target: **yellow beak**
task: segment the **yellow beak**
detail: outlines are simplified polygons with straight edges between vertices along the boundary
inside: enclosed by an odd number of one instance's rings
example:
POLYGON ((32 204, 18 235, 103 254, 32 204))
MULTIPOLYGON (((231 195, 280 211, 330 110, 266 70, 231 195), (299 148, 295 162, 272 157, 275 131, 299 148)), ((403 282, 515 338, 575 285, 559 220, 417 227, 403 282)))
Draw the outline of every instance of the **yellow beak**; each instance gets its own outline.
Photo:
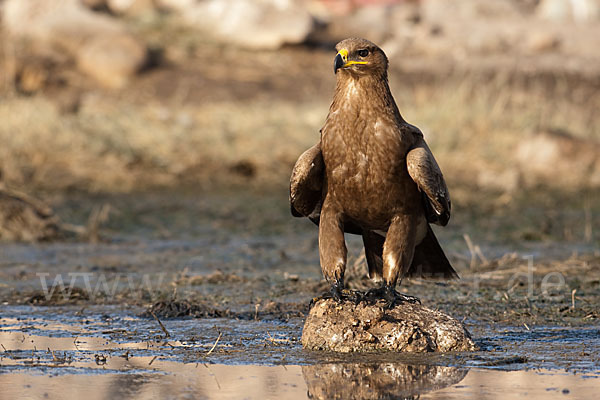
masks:
POLYGON ((348 60, 348 50, 344 49, 341 49, 336 56, 334 60, 334 72, 337 73, 338 68, 345 68, 353 65, 362 64, 368 64, 368 62, 364 61, 360 61, 348 60))

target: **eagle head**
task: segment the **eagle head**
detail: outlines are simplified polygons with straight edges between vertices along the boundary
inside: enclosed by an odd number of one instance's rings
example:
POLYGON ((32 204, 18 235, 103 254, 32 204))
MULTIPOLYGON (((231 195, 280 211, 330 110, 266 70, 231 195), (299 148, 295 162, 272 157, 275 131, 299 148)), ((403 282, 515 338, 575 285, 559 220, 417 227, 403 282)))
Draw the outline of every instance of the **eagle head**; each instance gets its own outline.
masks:
POLYGON ((375 44, 365 39, 357 38, 350 38, 340 41, 336 46, 337 54, 334 60, 334 71, 337 75, 339 69, 353 74, 360 75, 370 74, 379 75, 387 75, 388 60, 384 52, 375 44))

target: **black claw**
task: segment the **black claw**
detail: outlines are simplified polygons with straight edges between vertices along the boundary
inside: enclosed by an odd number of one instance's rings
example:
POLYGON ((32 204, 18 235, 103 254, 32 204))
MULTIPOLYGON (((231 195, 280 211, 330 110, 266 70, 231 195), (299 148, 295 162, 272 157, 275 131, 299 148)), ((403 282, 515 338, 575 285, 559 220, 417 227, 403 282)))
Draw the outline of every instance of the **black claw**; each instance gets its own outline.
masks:
POLYGON ((355 290, 346 289, 342 290, 342 296, 344 300, 347 300, 352 302, 356 305, 357 305, 362 301, 364 296, 361 292, 356 290, 355 290))
POLYGON ((391 309, 397 304, 408 302, 414 304, 421 304, 420 300, 416 297, 403 294, 398 292, 390 285, 385 284, 378 288, 371 289, 366 293, 365 298, 373 303, 375 303, 380 300, 384 300, 384 307, 387 309, 391 309))
POLYGON ((309 304, 309 309, 320 300, 328 299, 332 299, 338 302, 343 302, 343 294, 344 290, 343 287, 343 283, 338 280, 336 280, 332 285, 329 291, 324 293, 320 296, 312 298, 309 304))
POLYGON ((385 308, 387 309, 393 309, 396 303, 396 295, 395 290, 390 286, 386 285, 385 284, 384 289, 383 297, 385 301, 385 308))
POLYGON ((311 309, 313 305, 320 300, 327 299, 332 299, 337 302, 350 301, 356 305, 360 303, 364 298, 363 294, 359 291, 347 289, 344 289, 343 283, 338 280, 333 283, 329 291, 318 297, 311 299, 309 306, 311 309))
POLYGON ((401 302, 405 302, 413 304, 421 304, 421 303, 420 299, 414 296, 411 296, 396 292, 396 300, 401 302))
POLYGON ((331 296, 331 298, 338 302, 342 302, 343 293, 342 295, 343 289, 343 283, 338 280, 337 279, 333 285, 332 285, 330 290, 331 296))

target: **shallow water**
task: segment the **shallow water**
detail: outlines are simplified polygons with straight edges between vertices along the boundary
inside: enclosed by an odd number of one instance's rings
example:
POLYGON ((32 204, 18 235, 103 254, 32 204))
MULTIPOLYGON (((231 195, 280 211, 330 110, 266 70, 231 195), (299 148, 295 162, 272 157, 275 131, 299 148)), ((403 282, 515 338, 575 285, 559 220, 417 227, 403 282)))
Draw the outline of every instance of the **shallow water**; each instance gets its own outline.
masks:
POLYGON ((3 308, 0 320, 0 383, 3 398, 44 398, 85 397, 89 399, 115 398, 257 398, 405 398, 419 395, 423 398, 507 398, 529 398, 533 397, 561 398, 568 394, 573 398, 591 398, 600 388, 600 331, 596 328, 573 328, 539 327, 527 329, 489 327, 472 331, 482 351, 471 353, 416 355, 390 354, 339 354, 317 353, 303 350, 299 341, 303 319, 293 318, 286 322, 216 318, 206 319, 175 319, 161 321, 165 329, 154 319, 135 317, 141 310, 91 305, 90 310, 77 310, 72 307, 33 307, 11 306, 3 308))
MULTIPOLYGON (((284 199, 241 201, 229 196, 196 203, 196 197, 175 196, 167 201, 162 197, 155 200, 112 199, 120 213, 102 233, 111 240, 98 243, 0 244, 0 398, 210 398, 413 398, 593 398, 600 388, 600 330, 597 303, 600 285, 594 259, 574 259, 558 265, 538 263, 532 295, 527 294, 528 287, 509 284, 511 277, 528 272, 521 261, 497 269, 471 270, 460 222, 439 233, 444 246, 464 279, 450 284, 402 283, 407 292, 421 297, 424 305, 445 311, 465 322, 481 351, 470 353, 413 355, 388 353, 366 354, 338 354, 304 351, 300 343, 303 308, 313 296, 324 290, 319 267, 315 227, 306 221, 291 220, 284 199), (165 318, 139 317, 150 304, 169 299, 188 301, 226 312, 227 318, 165 318), (544 298, 540 292, 541 275, 555 271, 563 273, 566 282, 554 297, 544 298), (53 288, 59 276, 67 289, 78 288, 74 296, 58 292, 53 298, 44 287, 53 288), (208 278, 218 269, 222 274, 208 278)), ((588 248, 579 244, 533 243, 508 248, 481 244, 488 258, 514 251, 517 260, 537 252, 552 260, 588 248)), ((359 239, 349 241, 352 262, 358 259, 359 239)))
MULTIPOLYGON (((186 364, 156 361, 149 368, 149 358, 112 364, 102 373, 91 378, 86 375, 65 373, 55 376, 12 373, 0 375, 0 380, 5 398, 85 398, 89 400, 121 398, 154 399, 187 398, 216 399, 252 399, 361 398, 366 399, 389 398, 456 399, 529 399, 533 398, 556 399, 572 398, 577 399, 594 398, 600 386, 600 380, 598 375, 580 376, 544 371, 522 371, 504 372, 476 369, 465 371, 452 370, 456 373, 454 380, 448 381, 445 387, 421 380, 418 376, 410 375, 412 385, 407 385, 407 378, 398 380, 397 371, 406 371, 408 366, 389 364, 380 366, 380 376, 369 376, 370 386, 365 384, 367 379, 343 375, 344 365, 334 364, 320 366, 319 371, 312 370, 310 366, 289 365, 285 366, 199 364, 186 364), (333 372, 338 377, 337 396, 333 397, 331 381, 323 380, 320 374, 324 368, 333 372), (339 391, 341 383, 349 385, 347 391, 339 391), (361 391, 350 391, 356 388, 358 383, 363 384, 361 391), (382 381, 387 383, 380 385, 375 384, 382 381)), ((369 366, 356 365, 360 368, 370 370, 369 366)), ((439 367, 434 373, 445 373, 439 367)))

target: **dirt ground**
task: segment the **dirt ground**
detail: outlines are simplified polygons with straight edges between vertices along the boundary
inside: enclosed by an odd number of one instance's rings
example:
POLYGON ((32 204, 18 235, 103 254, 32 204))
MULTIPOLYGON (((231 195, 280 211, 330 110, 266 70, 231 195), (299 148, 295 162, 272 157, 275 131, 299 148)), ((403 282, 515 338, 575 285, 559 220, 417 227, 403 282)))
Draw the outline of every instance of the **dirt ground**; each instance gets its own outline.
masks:
MULTIPOLYGON (((0 364, 6 372, 39 370, 49 374, 93 373, 104 366, 106 373, 162 371, 178 377, 180 365, 191 363, 290 365, 316 366, 349 362, 343 355, 304 351, 299 341, 310 300, 328 289, 319 272, 316 226, 289 216, 286 191, 232 190, 202 195, 199 191, 113 195, 72 194, 53 198, 58 213, 76 223, 85 224, 92 208, 110 203, 109 218, 100 226, 97 244, 74 239, 51 243, 2 243, 0 270, 1 331, 0 342, 6 349, 0 356, 0 364), (72 204, 83 204, 80 210, 72 204)), ((593 245, 554 239, 514 241, 505 236, 502 246, 482 239, 486 230, 462 223, 458 222, 439 232, 442 243, 462 280, 451 282, 404 281, 399 290, 420 297, 423 304, 446 312, 465 323, 480 351, 416 357, 378 354, 352 355, 352 363, 394 363, 465 368, 489 368, 505 371, 541 368, 572 371, 580 375, 599 370, 597 331, 599 318, 597 303, 600 299, 600 255, 593 245), (470 251, 464 235, 472 242, 470 251)), ((371 287, 357 238, 349 237, 350 263, 347 279, 349 287, 361 290, 371 287)), ((482 226, 492 226, 494 218, 480 216, 482 226)), ((500 232, 511 232, 512 220, 500 232)))
MULTIPOLYGON (((194 317, 279 318, 304 315, 309 299, 328 289, 321 277, 318 263, 317 230, 310 222, 292 218, 288 213, 286 192, 230 189, 221 193, 204 194, 193 189, 171 197, 161 192, 112 196, 69 195, 56 197, 58 214, 82 226, 94 208, 109 207, 108 218, 99 228, 99 243, 83 243, 76 238, 54 243, 26 244, 3 244, 0 294, 4 304, 65 305, 119 304, 149 307, 160 317, 194 317), (64 291, 55 279, 58 275, 64 282, 64 291), (43 281, 53 294, 43 291, 43 281)), ((402 289, 457 317, 513 324, 547 324, 566 325, 595 323, 598 317, 596 305, 600 294, 600 255, 593 242, 586 244, 582 232, 571 232, 575 238, 566 241, 562 230, 550 230, 542 237, 535 236, 536 227, 513 226, 510 214, 489 215, 476 216, 480 225, 471 223, 472 215, 460 217, 446 229, 438 229, 444 247, 462 279, 455 282, 433 282, 410 280, 402 283, 402 289), (495 236, 502 240, 492 242, 486 238, 495 236)), ((351 258, 346 280, 351 288, 364 290, 370 287, 360 243, 356 237, 349 236, 351 258)), ((566 219, 565 228, 576 223, 560 213, 556 219, 566 219)))

